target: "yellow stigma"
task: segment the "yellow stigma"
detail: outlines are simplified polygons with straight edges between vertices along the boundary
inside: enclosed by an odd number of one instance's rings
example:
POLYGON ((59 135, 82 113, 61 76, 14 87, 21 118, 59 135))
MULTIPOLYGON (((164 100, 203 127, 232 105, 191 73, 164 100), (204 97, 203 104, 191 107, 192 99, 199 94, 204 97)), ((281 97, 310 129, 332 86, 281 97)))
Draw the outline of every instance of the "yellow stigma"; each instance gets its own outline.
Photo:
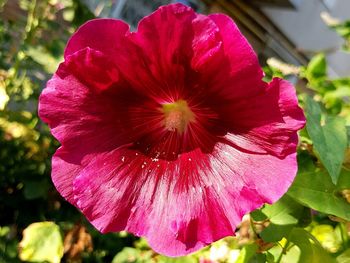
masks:
POLYGON ((172 131, 177 131, 182 134, 185 130, 189 122, 194 121, 195 117, 193 113, 185 100, 178 100, 178 101, 171 103, 163 104, 163 106, 162 110, 164 114, 164 125, 167 130, 172 131))

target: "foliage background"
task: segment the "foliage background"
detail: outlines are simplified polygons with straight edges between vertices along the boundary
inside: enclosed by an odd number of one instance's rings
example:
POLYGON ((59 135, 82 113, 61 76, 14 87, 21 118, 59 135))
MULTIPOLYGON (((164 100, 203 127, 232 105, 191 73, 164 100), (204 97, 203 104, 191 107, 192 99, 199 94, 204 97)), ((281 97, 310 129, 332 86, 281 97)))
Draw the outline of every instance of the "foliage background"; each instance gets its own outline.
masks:
MULTIPOLYGON (((0 262, 166 262, 289 262, 312 263, 327 262, 350 263, 350 152, 349 148, 350 126, 350 77, 330 80, 327 76, 327 61, 322 53, 315 55, 307 66, 301 67, 286 64, 275 59, 269 59, 265 68, 267 81, 274 76, 298 79, 296 85, 301 105, 305 110, 308 122, 306 128, 300 132, 300 143, 298 149, 299 172, 292 186, 284 197, 273 205, 267 205, 245 216, 236 236, 223 239, 197 253, 183 258, 173 259, 158 255, 149 248, 146 241, 122 232, 103 235, 97 232, 76 209, 62 199, 53 186, 50 177, 50 158, 59 144, 51 136, 48 127, 39 120, 37 114, 37 103, 40 92, 62 58, 65 43, 74 30, 85 21, 95 16, 78 0, 27 0, 13 1, 0 0, 0 192, 0 262)), ((350 35, 350 21, 329 25, 344 38, 344 52, 349 51, 350 35)))

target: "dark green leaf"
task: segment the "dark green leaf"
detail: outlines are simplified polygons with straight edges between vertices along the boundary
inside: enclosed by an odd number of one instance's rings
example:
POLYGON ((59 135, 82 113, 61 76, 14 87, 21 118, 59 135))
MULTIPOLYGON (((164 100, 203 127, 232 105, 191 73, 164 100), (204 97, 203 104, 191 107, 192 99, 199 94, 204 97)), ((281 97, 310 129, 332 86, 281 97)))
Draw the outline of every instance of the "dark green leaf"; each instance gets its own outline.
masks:
POLYGON ((313 142, 314 147, 320 158, 330 175, 334 184, 337 183, 339 175, 344 158, 347 145, 347 132, 345 126, 345 121, 341 118, 337 117, 327 118, 325 125, 321 125, 321 110, 320 105, 308 96, 306 100, 307 110, 306 112, 307 120, 306 128, 313 142))
POLYGON ((277 225, 272 223, 268 225, 268 227, 263 230, 260 234, 261 238, 266 242, 276 242, 280 241, 283 237, 287 236, 293 228, 294 225, 277 225))
POLYGON ((275 260, 273 254, 272 254, 268 252, 266 252, 266 262, 269 263, 275 263, 275 260))
POLYGON ((260 210, 262 209, 257 209, 255 210, 250 214, 253 220, 256 221, 263 221, 269 218, 260 210))
POLYGON ((46 179, 45 181, 44 179, 39 181, 39 180, 33 181, 35 180, 30 181, 26 181, 24 184, 24 194, 25 198, 30 200, 42 197, 44 198, 47 196, 49 187, 51 186, 49 184, 46 179))
POLYGON ((261 254, 256 254, 247 262, 250 263, 265 263, 266 261, 266 255, 264 254, 259 253, 261 254))
POLYGON ((299 171, 295 180, 287 193, 290 196, 304 205, 321 212, 333 215, 350 221, 350 205, 341 194, 341 190, 350 188, 350 172, 346 171, 342 171, 339 178, 338 184, 334 185, 331 180, 326 171, 315 167, 311 159, 303 158, 304 159, 299 158, 299 171))

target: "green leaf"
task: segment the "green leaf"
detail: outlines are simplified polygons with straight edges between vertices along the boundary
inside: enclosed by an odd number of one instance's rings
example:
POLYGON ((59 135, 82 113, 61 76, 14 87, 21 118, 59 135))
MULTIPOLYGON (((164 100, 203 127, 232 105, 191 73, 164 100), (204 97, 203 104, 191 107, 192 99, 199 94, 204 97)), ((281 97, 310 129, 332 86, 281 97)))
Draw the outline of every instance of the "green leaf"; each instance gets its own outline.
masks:
POLYGON ((49 73, 54 73, 58 66, 60 59, 55 58, 43 48, 41 46, 37 47, 33 47, 31 46, 26 50, 26 55, 30 57, 37 63, 43 66, 45 70, 49 73))
POLYGON ((199 261, 196 258, 189 256, 175 258, 171 258, 163 256, 160 256, 157 261, 157 263, 196 263, 199 261))
POLYGON ((300 248, 300 256, 298 262, 303 263, 307 262, 308 263, 336 263, 335 259, 330 256, 322 247, 314 237, 309 233, 305 230, 301 228, 294 228, 291 232, 288 240, 300 248))
POLYGON ((336 258, 338 263, 350 263, 350 248, 346 250, 336 258))
POLYGON ((266 252, 266 262, 269 263, 275 263, 275 260, 273 254, 272 254, 268 252, 266 252))
POLYGON ((313 227, 311 233, 320 243, 326 250, 331 252, 333 253, 337 252, 340 248, 342 243, 340 231, 336 231, 331 225, 321 224, 322 225, 317 225, 313 227))
MULTIPOLYGON (((271 222, 266 228, 264 228, 260 235, 265 242, 276 242, 287 236, 294 226, 299 222, 299 217, 303 216, 304 207, 302 206, 291 198, 287 196, 283 196, 280 200, 272 205, 266 205, 260 210, 262 214, 271 222)), ((264 218, 263 216, 259 215, 257 211, 259 210, 254 210, 255 218, 264 218), (260 216, 258 217, 256 215, 260 216)))
POLYGON ((327 109, 335 108, 339 108, 340 109, 347 105, 347 101, 350 96, 350 78, 340 78, 338 79, 331 80, 331 81, 329 85, 334 87, 334 89, 332 90, 328 90, 324 93, 322 101, 324 102, 327 109))
POLYGON ((327 73, 327 65, 325 57, 326 56, 322 53, 320 53, 312 58, 307 67, 306 72, 306 78, 310 81, 321 78, 325 77, 327 73))
POLYGON ((248 263, 254 256, 255 255, 258 248, 258 245, 254 243, 252 244, 250 244, 246 245, 242 248, 240 253, 235 263, 248 263))
POLYGON ((307 96, 306 103, 307 109, 306 113, 307 121, 306 128, 313 142, 314 147, 320 158, 330 175, 334 184, 337 183, 342 164, 345 156, 345 152, 347 145, 347 131, 345 125, 345 121, 341 118, 337 117, 327 118, 325 125, 321 125, 321 110, 320 105, 311 98, 307 96))
POLYGON ((326 171, 316 168, 310 158, 299 156, 299 171, 292 185, 288 191, 287 194, 302 204, 315 210, 342 218, 346 220, 350 220, 350 205, 340 193, 343 189, 350 189, 350 172, 342 170, 337 185, 334 185, 331 180, 326 171))
POLYGON ((0 237, 3 237, 9 234, 10 232, 10 227, 6 226, 1 227, 0 225, 0 237))
POLYGON ((63 244, 59 226, 52 222, 40 222, 29 225, 23 232, 23 238, 19 245, 19 256, 21 260, 30 262, 45 261, 52 263, 60 263, 63 255, 63 244))
POLYGON ((271 223, 260 233, 261 238, 266 242, 277 242, 281 240, 282 238, 287 236, 290 232, 293 229, 294 225, 278 225, 271 223))
POLYGON ((249 258, 251 259, 247 262, 250 263, 266 263, 266 255, 261 253, 257 254, 258 253, 254 254, 252 258, 249 258))
POLYGON ((350 20, 348 20, 343 23, 332 26, 333 30, 334 28, 336 32, 341 36, 345 38, 350 38, 350 20))
POLYGON ((152 262, 151 260, 153 252, 149 250, 147 251, 142 251, 134 248, 128 247, 126 247, 114 257, 112 263, 145 263, 152 262))
POLYGON ((270 219, 270 222, 279 225, 286 225, 297 224, 298 222, 298 217, 301 213, 303 209, 303 207, 291 198, 287 196, 283 196, 282 198, 272 205, 266 205, 262 208, 262 212, 270 219))
POLYGON ((250 214, 253 220, 256 221, 263 221, 269 218, 260 210, 262 209, 257 209, 255 210, 250 214))
POLYGON ((13 236, 14 231, 17 227, 13 225, 14 226, 0 226, 0 262, 3 263, 11 262, 12 263, 19 262, 21 261, 17 260, 18 255, 18 242, 15 236, 13 236))
MULTIPOLYGON (((286 252, 282 254, 281 262, 284 263, 303 263, 305 262, 300 262, 299 260, 301 253, 300 248, 297 246, 293 244, 289 246, 286 252)), ((282 249, 280 249, 277 257, 278 259, 282 252, 282 249)), ((276 259, 276 254, 275 257, 276 259)), ((275 246, 274 248, 276 248, 275 246)))
POLYGON ((350 148, 350 126, 346 126, 348 141, 348 145, 350 148))
MULTIPOLYGON (((350 77, 343 77, 341 78, 333 79, 332 78, 331 83, 334 85, 335 89, 345 89, 349 90, 350 88, 350 77)), ((346 93, 341 97, 347 96, 348 93, 346 93)))
POLYGON ((43 198, 47 197, 48 191, 48 190, 50 186, 47 180, 43 179, 42 180, 38 180, 34 181, 35 180, 29 181, 29 180, 24 182, 24 191, 23 191, 25 198, 29 200, 38 198, 43 197, 43 198))
POLYGON ((1 77, 0 80, 0 111, 4 110, 6 106, 8 101, 9 101, 9 97, 6 91, 5 82, 1 80, 1 77))

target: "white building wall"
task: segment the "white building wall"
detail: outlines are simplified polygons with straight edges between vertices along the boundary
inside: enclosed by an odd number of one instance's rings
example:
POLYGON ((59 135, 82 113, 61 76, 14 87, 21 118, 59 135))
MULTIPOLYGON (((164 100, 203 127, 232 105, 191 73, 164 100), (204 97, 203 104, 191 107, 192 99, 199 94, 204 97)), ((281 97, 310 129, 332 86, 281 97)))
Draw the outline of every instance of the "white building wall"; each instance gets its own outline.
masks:
POLYGON ((329 67, 329 73, 331 77, 346 76, 350 76, 350 54, 338 50, 342 47, 343 39, 326 26, 320 16, 320 12, 329 12, 331 16, 333 16, 342 20, 350 19, 350 0, 293 0, 298 8, 294 10, 264 7, 262 10, 299 49, 311 55, 316 52, 324 51, 327 55, 329 67))

